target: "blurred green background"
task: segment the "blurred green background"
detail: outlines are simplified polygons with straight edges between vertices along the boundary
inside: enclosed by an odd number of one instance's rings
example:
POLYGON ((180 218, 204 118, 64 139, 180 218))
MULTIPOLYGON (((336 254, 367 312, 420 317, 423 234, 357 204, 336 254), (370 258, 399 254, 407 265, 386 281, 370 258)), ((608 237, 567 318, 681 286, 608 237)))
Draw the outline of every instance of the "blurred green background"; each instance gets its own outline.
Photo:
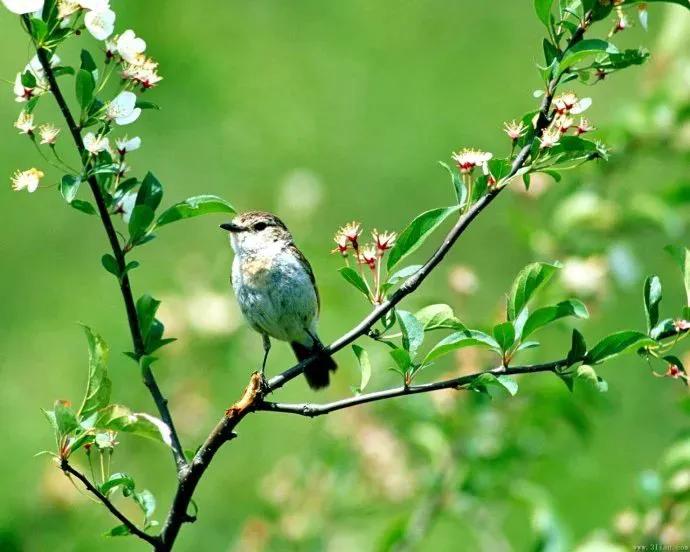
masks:
MULTIPOLYGON (((437 160, 448 160, 451 150, 472 145, 506 156, 509 147, 500 125, 534 108, 543 31, 529 2, 412 1, 279 2, 142 2, 114 1, 120 31, 131 27, 146 40, 166 79, 147 96, 163 107, 160 112, 147 111, 129 131, 143 137, 143 148, 129 160, 138 174, 151 169, 165 185, 168 204, 202 192, 222 195, 240 209, 266 209, 282 216, 315 269, 323 304, 319 333, 330 342, 368 311, 337 273, 341 260, 329 254, 335 229, 353 218, 372 228, 400 230, 418 211, 452 203, 454 194, 437 160)), ((134 365, 121 353, 130 347, 121 301, 112 277, 99 266, 108 246, 97 220, 66 207, 55 188, 34 194, 15 193, 1 186, 0 427, 1 459, 0 550, 144 550, 134 539, 104 540, 100 535, 115 524, 104 510, 76 491, 48 459, 32 455, 52 446, 52 435, 40 411, 58 398, 78 400, 83 390, 87 359, 85 341, 77 323, 89 324, 110 342, 114 399, 137 410, 155 411, 134 365)), ((422 500, 421 484, 384 499, 366 479, 366 463, 378 461, 356 451, 347 438, 374 420, 407 447, 410 425, 437 407, 425 397, 312 420, 276 415, 251 416, 240 428, 240 438, 222 450, 198 490, 199 521, 183 529, 178 550, 251 550, 252 531, 279 536, 266 546, 271 550, 372 550, 390 526, 422 500), (304 464, 307 478, 326 468, 336 476, 322 505, 309 511, 307 538, 291 538, 296 520, 278 520, 265 492, 267 473, 304 464)), ((570 543, 582 540, 634 500, 639 473, 656 465, 663 450, 687 424, 676 408, 684 389, 650 374, 643 362, 629 355, 601 369, 611 388, 604 398, 573 394, 548 374, 523 380, 520 397, 536 431, 524 447, 535 448, 535 457, 513 466, 511 474, 541 486, 570 543), (580 423, 550 423, 571 408, 590 430, 576 431, 580 423)), ((237 397, 261 358, 260 339, 240 321, 229 288, 231 253, 217 218, 207 217, 164 228, 156 241, 135 252, 143 267, 132 273, 136 294, 147 292, 163 300, 162 315, 171 335, 180 339, 163 351, 155 369, 188 449, 198 446, 220 415, 237 397)), ((477 221, 438 270, 406 304, 410 311, 436 301, 450 303, 464 322, 491 323, 514 276, 525 263, 581 252, 560 244, 577 241, 579 229, 559 233, 555 209, 570 186, 590 186, 613 206, 687 178, 687 158, 662 147, 627 152, 610 175, 596 168, 568 174, 539 203, 522 194, 506 193, 477 221)), ((661 274, 668 302, 683 302, 682 282, 662 248, 667 242, 688 243, 684 217, 671 230, 643 222, 607 233, 606 243, 624 243, 608 267, 606 288, 584 297, 594 316, 580 327, 590 342, 625 325, 642 329, 641 278, 652 271, 661 274)), ((598 128, 617 127, 627 111, 644 97, 655 75, 647 68, 633 68, 593 88, 573 87, 595 101, 589 117, 598 128)), ((159 520, 169 504, 175 476, 168 450, 124 435, 113 468, 130 472, 159 498, 159 520)), ((19 110, 8 83, 0 107, 2 126, 0 176, 41 164, 34 148, 10 127, 19 110)), ((487 549, 475 534, 494 528, 443 514, 421 542, 422 549, 487 549)), ((506 536, 506 549, 525 550, 532 546, 531 509, 516 502, 493 506, 494 498, 486 498, 487 514, 506 536)), ((3 9, 0 13, 0 77, 10 82, 32 54, 16 19, 3 9)), ((281 400, 329 400, 349 394, 359 375, 352 353, 337 354, 340 369, 331 388, 316 397, 301 380, 280 393, 281 400)), ((653 8, 648 34, 638 26, 619 37, 623 46, 654 45, 664 19, 689 17, 682 9, 653 8)), ((531 362, 559 357, 570 343, 566 325, 545 334, 543 347, 523 358, 531 362)), ((393 383, 383 348, 367 344, 375 364, 371 388, 393 383)), ((410 472, 423 481, 434 467, 415 451, 409 453, 410 472)), ((271 353, 269 374, 291 364, 290 349, 278 344, 271 353)), ((447 418, 459 420, 461 442, 468 400, 459 394, 447 418)), ((421 377, 434 378, 456 368, 450 358, 421 377)), ((500 398, 484 409, 483 416, 513 408, 500 398)), ((44 100, 39 118, 60 122, 44 100)), ((65 62, 75 61, 79 44, 60 54, 65 62)), ((558 299, 568 293, 557 285, 551 292, 558 299)), ((675 42, 667 37, 660 46, 673 50, 675 42)), ((68 138, 62 135, 61 151, 69 152, 68 138)), ((50 182, 60 176, 46 169, 50 182)), ((91 37, 79 39, 94 49, 91 37)))

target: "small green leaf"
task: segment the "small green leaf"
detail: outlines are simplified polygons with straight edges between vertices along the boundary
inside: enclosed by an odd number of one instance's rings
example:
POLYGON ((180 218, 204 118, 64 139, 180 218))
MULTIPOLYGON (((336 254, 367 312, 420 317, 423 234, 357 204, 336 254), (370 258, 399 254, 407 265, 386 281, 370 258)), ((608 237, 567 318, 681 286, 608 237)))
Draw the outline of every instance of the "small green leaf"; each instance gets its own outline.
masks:
POLYGON ((55 402, 53 412, 56 426, 59 434, 62 436, 68 435, 80 426, 79 425, 75 414, 66 401, 59 400, 55 402))
POLYGON ((511 348, 515 341, 515 328, 511 322, 505 322, 494 326, 492 331, 493 335, 501 350, 501 351, 506 352, 511 348))
POLYGON ((462 181, 458 173, 454 168, 447 164, 443 162, 438 163, 445 168, 448 172, 451 178, 451 182, 453 186, 456 196, 458 205, 463 206, 467 200, 467 195, 468 191, 465 185, 462 181))
POLYGON ((163 193, 163 189, 161 184, 151 172, 148 172, 144 178, 137 194, 136 203, 137 206, 143 205, 148 206, 153 213, 157 209, 162 199, 163 193))
POLYGON ((496 376, 491 373, 487 372, 480 375, 471 382, 469 389, 489 394, 489 387, 497 387, 503 389, 513 396, 518 392, 518 385, 515 379, 510 376, 504 375, 496 376))
POLYGON ((34 17, 30 17, 30 27, 31 35, 37 43, 41 43, 46 37, 48 33, 48 28, 46 24, 42 19, 34 17))
POLYGON ((114 527, 104 534, 103 536, 108 537, 113 537, 126 536, 131 534, 130 529, 126 525, 122 524, 114 527))
POLYGON ((77 73, 75 84, 76 88, 76 96, 79 104, 83 111, 89 108, 92 102, 94 97, 95 83, 93 75, 88 71, 80 69, 77 73))
POLYGON ((542 23, 549 29, 551 24, 551 7, 554 0, 534 0, 534 6, 537 16, 542 23))
POLYGON ((408 352, 403 349, 397 348, 390 351, 389 352, 390 355, 396 363, 398 371, 402 374, 406 374, 405 373, 411 365, 412 361, 408 352))
POLYGON ((580 41, 570 48, 564 53, 559 65, 559 71, 562 72, 574 65, 590 57, 605 54, 617 54, 619 51, 614 45, 606 41, 599 39, 586 39, 580 41))
POLYGON ((392 274, 388 279, 385 285, 391 287, 403 282, 416 273, 424 265, 410 265, 399 270, 392 274))
POLYGON ((125 473, 114 473, 104 483, 100 485, 99 489, 101 493, 107 496, 109 492, 119 487, 122 487, 123 496, 127 496, 133 492, 135 488, 135 483, 132 477, 125 473))
POLYGON ((424 340, 424 327, 420 321, 412 314, 407 311, 399 310, 395 312, 402 331, 402 338, 403 348, 409 352, 411 359, 414 359, 419 348, 422 344, 424 340))
POLYGON ((141 243, 154 219, 155 213, 148 205, 136 204, 132 211, 128 225, 128 229, 130 234, 131 242, 136 245, 141 243))
POLYGON ((178 203, 167 209, 161 214, 156 222, 157 227, 172 223, 176 221, 212 213, 226 213, 235 214, 235 209, 231 204, 222 198, 212 195, 203 195, 189 198, 182 202, 178 203))
POLYGON ((357 358, 361 374, 360 384, 357 392, 360 393, 366 388, 371 376, 371 365, 367 351, 363 348, 353 343, 352 348, 354 353, 357 358))
POLYGON ((350 267, 343 267, 339 269, 339 272, 343 278, 360 291, 366 296, 369 297, 369 291, 365 282, 361 275, 357 271, 350 267))
POLYGON ((659 305, 662 298, 662 288, 660 280, 656 275, 646 278, 644 285, 644 301, 647 324, 647 330, 649 334, 659 321, 659 305))
POLYGON ((586 354, 587 348, 585 340, 581 333, 577 330, 573 328, 571 343, 571 348, 567 356, 567 366, 571 366, 576 363, 582 360, 586 354))
POLYGON ((684 278, 684 284, 687 297, 688 306, 690 306, 690 251, 686 248, 670 245, 664 248, 676 261, 680 268, 684 278))
POLYGON ((657 343, 646 335, 639 332, 629 331, 621 331, 607 336, 594 346, 587 354, 584 360, 587 364, 596 364, 612 358, 621 354, 632 348, 638 349, 650 345, 657 343))
POLYGON ((88 201, 76 199, 74 199, 68 204, 73 208, 89 215, 96 215, 97 212, 94 206, 88 201))
POLYGON ((559 319, 570 316, 582 319, 586 319, 589 315, 585 305, 580 301, 576 299, 571 299, 559 303, 555 305, 538 309, 530 314, 524 326, 521 338, 525 338, 537 330, 559 319))
POLYGON ((92 74, 95 80, 98 78, 97 67, 96 63, 88 50, 82 49, 80 55, 80 68, 92 74))
POLYGON ((98 411, 94 427, 99 430, 107 430, 130 433, 165 443, 167 446, 171 446, 171 432, 167 425, 162 421, 146 413, 134 413, 128 408, 122 405, 112 404, 98 411))
POLYGON ((109 273, 113 274, 116 278, 120 279, 120 272, 118 264, 115 258, 112 254, 104 254, 101 259, 102 265, 109 273))
POLYGON ((484 345, 496 350, 500 350, 499 344, 490 336, 485 333, 475 330, 464 330, 449 335, 434 346, 427 354, 423 362, 425 364, 457 349, 469 346, 484 345))
POLYGON ((551 278, 560 265, 537 262, 529 265, 522 270, 516 278, 512 286, 508 301, 507 310, 508 320, 515 320, 522 310, 539 288, 546 284, 551 278))
POLYGON ((423 308, 416 312, 414 316, 421 322, 425 331, 431 331, 441 329, 466 330, 466 327, 456 318, 452 309, 449 305, 443 304, 434 304, 423 308))
POLYGON ((595 370, 591 366, 584 364, 577 368, 575 375, 578 380, 581 380, 586 382, 593 386, 596 390, 602 393, 608 391, 608 385, 602 378, 598 376, 595 370))
POLYGON ((143 110, 160 110, 161 108, 157 104, 147 101, 137 100, 135 107, 137 107, 143 110))
POLYGON ((147 294, 143 294, 137 301, 136 306, 137 315, 142 335, 145 339, 148 335, 155 319, 155 315, 161 302, 155 299, 151 296, 147 294))
POLYGON ((60 184, 60 192, 63 197, 67 202, 67 203, 71 203, 75 198, 79 189, 81 182, 80 177, 67 174, 62 177, 60 184))
POLYGON ((103 338, 88 327, 84 325, 84 330, 86 334, 89 352, 89 368, 86 391, 81 406, 78 411, 77 416, 80 420, 84 420, 100 409, 108 405, 110 398, 112 385, 107 373, 107 364, 109 353, 109 349, 103 338))
POLYGON ((387 263, 387 268, 389 272, 404 258, 421 246, 424 242, 443 222, 448 217, 459 210, 460 206, 455 204, 455 206, 435 209, 427 211, 416 217, 404 231, 400 235, 392 250, 390 251, 387 263))
POLYGON ((139 492, 134 492, 132 496, 144 514, 145 520, 145 525, 148 526, 156 507, 156 502, 152 493, 148 490, 144 490, 139 492))

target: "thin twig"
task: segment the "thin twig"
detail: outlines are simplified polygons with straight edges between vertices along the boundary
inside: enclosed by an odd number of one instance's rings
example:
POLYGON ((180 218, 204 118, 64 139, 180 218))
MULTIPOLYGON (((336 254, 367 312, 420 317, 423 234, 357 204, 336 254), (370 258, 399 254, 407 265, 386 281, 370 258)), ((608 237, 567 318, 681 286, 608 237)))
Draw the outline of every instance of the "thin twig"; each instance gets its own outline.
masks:
MULTIPOLYGON (((125 256, 96 178, 93 174, 87 180, 93 196, 104 228, 120 273, 119 285, 125 306, 135 355, 138 359, 145 355, 145 346, 129 278, 125 269, 126 265, 125 256)), ((50 63, 50 57, 51 52, 38 44, 34 44, 36 49, 38 58, 44 71, 52 93, 64 118, 77 149, 84 168, 88 168, 88 156, 82 140, 80 129, 75 120, 62 93, 50 63)), ((141 365, 143 379, 153 398, 162 419, 171 430, 172 451, 179 471, 187 464, 182 447, 167 404, 167 399, 163 396, 149 365, 145 363, 141 365)), ((31 24, 28 16, 24 16, 25 23, 29 29, 31 24)))
POLYGON ((79 480, 89 492, 95 496, 124 526, 134 535, 152 545, 155 550, 159 550, 161 545, 160 538, 146 533, 140 529, 119 510, 116 507, 112 502, 91 483, 87 477, 70 465, 66 459, 61 459, 60 468, 66 474, 73 476, 79 480))
POLYGON ((256 406, 256 410, 295 414, 307 417, 316 417, 346 408, 393 398, 448 389, 462 389, 470 385, 481 376, 486 373, 490 373, 497 376, 504 375, 513 375, 544 372, 552 372, 561 367, 567 365, 566 358, 548 363, 505 368, 499 367, 487 372, 480 372, 437 382, 408 386, 402 386, 346 398, 341 400, 323 404, 287 404, 264 401, 256 406))

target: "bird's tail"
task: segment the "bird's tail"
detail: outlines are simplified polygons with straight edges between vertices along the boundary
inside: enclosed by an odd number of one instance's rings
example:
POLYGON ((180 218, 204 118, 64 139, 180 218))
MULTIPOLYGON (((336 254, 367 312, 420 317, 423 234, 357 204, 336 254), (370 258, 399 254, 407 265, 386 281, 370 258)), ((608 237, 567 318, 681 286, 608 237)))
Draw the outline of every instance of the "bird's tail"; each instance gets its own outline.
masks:
POLYGON ((314 359, 305 367, 304 374, 310 387, 315 390, 324 388, 328 386, 330 381, 330 372, 335 372, 337 368, 337 364, 324 350, 324 348, 320 341, 316 341, 312 347, 305 346, 297 342, 292 342, 291 346, 297 358, 300 362, 310 358, 314 359))

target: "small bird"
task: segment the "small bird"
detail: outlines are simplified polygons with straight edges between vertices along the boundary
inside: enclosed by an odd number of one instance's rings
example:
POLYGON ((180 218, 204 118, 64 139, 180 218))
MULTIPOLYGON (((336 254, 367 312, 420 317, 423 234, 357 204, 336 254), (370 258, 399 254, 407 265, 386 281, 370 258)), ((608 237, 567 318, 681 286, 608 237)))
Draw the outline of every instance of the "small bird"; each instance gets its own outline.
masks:
POLYGON ((306 366, 304 373, 311 389, 320 389, 328 386, 331 372, 337 369, 335 361, 328 355, 316 332, 316 324, 320 308, 320 299, 313 272, 308 261, 294 243, 291 233, 279 218, 267 212, 249 211, 236 216, 231 222, 219 226, 230 233, 230 243, 235 254, 231 275, 232 285, 243 315, 253 329, 263 336, 264 355, 261 371, 263 376, 271 343, 270 338, 289 342, 299 362, 314 356, 313 361, 306 366))

